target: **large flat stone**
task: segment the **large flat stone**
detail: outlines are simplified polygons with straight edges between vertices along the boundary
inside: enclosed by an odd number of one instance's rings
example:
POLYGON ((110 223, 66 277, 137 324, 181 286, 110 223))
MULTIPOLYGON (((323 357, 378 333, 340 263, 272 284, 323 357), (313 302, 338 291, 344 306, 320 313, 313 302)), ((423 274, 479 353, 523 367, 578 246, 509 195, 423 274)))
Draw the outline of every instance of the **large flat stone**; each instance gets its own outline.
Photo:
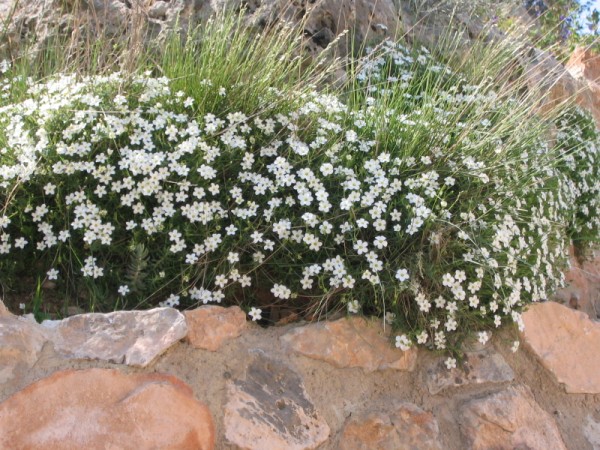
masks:
POLYGON ((48 333, 40 325, 27 319, 8 314, 3 316, 0 315, 0 384, 4 383, 23 376, 36 362, 44 344, 48 339, 48 333))
POLYGON ((73 449, 100 450, 109 449, 132 450, 169 449, 209 450, 214 448, 215 432, 212 417, 207 407, 196 401, 190 388, 173 376, 157 374, 134 374, 126 375, 116 370, 104 369, 89 369, 80 371, 70 370, 58 372, 27 387, 0 404, 0 449, 27 449, 62 450, 73 449))
POLYGON ((600 323, 590 320, 587 315, 554 302, 547 302, 532 305, 523 316, 525 327, 523 334, 524 343, 535 355, 544 367, 554 375, 558 382, 563 383, 568 393, 600 393, 600 323))
POLYGON ((224 411, 224 430, 226 441, 243 449, 278 449, 295 450, 314 449, 327 440, 330 430, 326 422, 322 419, 309 399, 300 376, 284 364, 259 354, 248 367, 244 379, 229 382, 227 388, 227 401, 224 411))
POLYGON ((158 308, 145 311, 122 311, 105 314, 94 313, 77 315, 60 321, 45 321, 41 324, 52 332, 52 339, 56 351, 66 357, 80 359, 95 359, 141 367, 146 366, 175 343, 187 335, 187 326, 184 316, 174 308, 158 308))
POLYGON ((437 422, 432 414, 424 411, 415 405, 408 403, 401 403, 390 413, 376 411, 354 417, 347 422, 342 430, 338 450, 408 450, 419 449, 438 450, 442 449, 439 439, 439 431, 437 422))
POLYGON ((388 369, 412 371, 416 365, 417 349, 411 349, 404 352, 394 347, 391 343, 388 336, 384 331, 380 320, 368 320, 358 317, 340 319, 332 322, 322 322, 295 328, 281 337, 285 346, 297 353, 315 359, 325 361, 339 368, 354 367, 360 367, 369 372, 388 369))
POLYGON ((505 450, 524 449, 547 450, 567 450, 556 424, 552 416, 541 408, 536 402, 528 388, 521 386, 511 386, 505 390, 467 401, 461 408, 460 428, 468 444, 467 448, 475 450, 505 450))
POLYGON ((207 305, 184 313, 187 322, 188 332, 186 340, 194 347, 204 349, 211 351, 217 351, 227 341, 239 337, 246 326, 246 314, 237 306, 226 308, 214 305, 207 305))
POLYGON ((444 365, 445 358, 441 358, 435 361, 427 370, 424 378, 429 391, 433 396, 446 389, 468 385, 474 385, 488 383, 498 383, 509 382, 514 379, 514 373, 511 368, 499 353, 488 350, 466 353, 463 363, 456 368, 450 370, 444 365))

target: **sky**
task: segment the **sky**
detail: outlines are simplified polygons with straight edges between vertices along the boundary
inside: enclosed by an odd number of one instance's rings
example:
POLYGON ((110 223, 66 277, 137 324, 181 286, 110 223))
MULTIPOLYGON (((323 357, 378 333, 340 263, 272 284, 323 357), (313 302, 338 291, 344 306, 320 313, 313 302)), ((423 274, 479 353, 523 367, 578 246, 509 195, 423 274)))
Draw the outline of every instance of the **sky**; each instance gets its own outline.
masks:
MULTIPOLYGON (((600 13, 600 0, 594 0, 594 1, 590 9, 590 11, 593 11, 595 9, 599 11, 600 13)), ((581 19, 582 19, 582 22, 585 22, 585 19, 587 15, 588 14, 584 14, 581 19)), ((585 29, 584 31, 586 31, 585 29)))

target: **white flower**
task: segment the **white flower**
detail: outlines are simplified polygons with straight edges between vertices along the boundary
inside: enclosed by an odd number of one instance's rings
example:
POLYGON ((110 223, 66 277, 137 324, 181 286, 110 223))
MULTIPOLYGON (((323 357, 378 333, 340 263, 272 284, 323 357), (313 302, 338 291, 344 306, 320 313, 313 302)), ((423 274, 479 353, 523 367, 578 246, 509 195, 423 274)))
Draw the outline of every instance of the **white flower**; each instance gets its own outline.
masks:
POLYGON ((454 286, 455 282, 454 277, 449 273, 445 273, 442 278, 442 282, 443 286, 448 287, 450 288, 454 286))
POLYGON ((368 249, 368 245, 365 241, 359 240, 357 242, 352 245, 354 249, 359 255, 367 253, 368 249))
POLYGON ((359 312, 360 306, 358 300, 353 300, 349 302, 348 302, 347 306, 349 314, 356 314, 359 312))
POLYGON ((248 314, 252 319, 252 321, 256 321, 261 320, 262 316, 261 317, 262 310, 258 308, 254 307, 253 306, 248 314))
POLYGON ((19 307, 21 310, 25 310, 26 305, 24 304, 26 303, 21 303, 20 302, 19 307))
POLYGON ((511 350, 514 354, 518 350, 520 343, 519 341, 514 341, 512 347, 511 346, 511 350))
POLYGON ((126 285, 121 285, 118 289, 118 291, 119 295, 124 296, 130 292, 130 290, 128 286, 126 285))
POLYGON ((490 334, 484 331, 478 333, 478 338, 479 342, 483 345, 485 345, 490 338, 490 334))
POLYGON ((320 168, 321 173, 325 176, 331 175, 333 173, 334 169, 333 165, 329 163, 324 163, 320 168))
POLYGON ((405 335, 398 336, 396 336, 396 339, 395 346, 403 351, 406 351, 410 349, 411 345, 409 338, 405 335))
POLYGON ((448 370, 450 370, 456 368, 456 359, 450 357, 446 359, 445 364, 448 370))
POLYGON ((57 269, 51 268, 53 269, 48 270, 47 275, 49 280, 56 280, 58 277, 59 272, 57 269))
POLYGON ((52 184, 53 183, 49 183, 44 186, 44 193, 47 195, 54 195, 56 189, 56 185, 52 184))
POLYGON ((15 248, 24 248, 25 246, 28 242, 25 238, 21 237, 15 240, 14 245, 15 248))
POLYGON ((271 291, 276 298, 286 299, 290 298, 291 294, 291 290, 286 287, 286 286, 278 284, 275 284, 271 290, 271 291))
POLYGON ((399 269, 396 273, 396 278, 401 282, 407 281, 409 278, 409 273, 407 269, 399 269))
POLYGON ((383 249, 383 248, 387 247, 388 244, 386 238, 383 236, 376 236, 374 240, 374 246, 379 249, 383 249))
POLYGON ((396 314, 392 312, 386 312, 385 317, 385 321, 386 323, 391 325, 394 321, 396 317, 396 314))

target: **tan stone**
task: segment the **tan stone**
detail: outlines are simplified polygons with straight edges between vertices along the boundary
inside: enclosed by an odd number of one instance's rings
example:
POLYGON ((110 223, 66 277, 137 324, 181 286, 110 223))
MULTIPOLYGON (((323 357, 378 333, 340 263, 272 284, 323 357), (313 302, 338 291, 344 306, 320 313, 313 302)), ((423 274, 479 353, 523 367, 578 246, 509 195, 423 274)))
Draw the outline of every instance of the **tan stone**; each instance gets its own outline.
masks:
POLYGON ((70 317, 60 321, 44 321, 42 325, 52 332, 52 339, 56 351, 64 357, 82 359, 96 359, 142 367, 146 366, 175 343, 186 336, 187 328, 184 316, 174 308, 156 308, 148 311, 122 311, 105 314, 84 314, 70 317))
POLYGON ((591 321, 587 315, 554 302, 547 302, 532 305, 523 315, 525 327, 523 334, 524 343, 535 355, 544 367, 552 373, 559 383, 564 383, 566 391, 570 393, 600 393, 600 358, 598 352, 600 348, 600 323, 591 321))
POLYGON ((118 449, 122 450, 169 449, 209 450, 214 448, 215 430, 212 417, 207 407, 196 401, 190 388, 174 376, 155 374, 124 374, 116 370, 104 369, 89 369, 80 371, 70 370, 58 372, 27 387, 0 404, 0 448, 6 449, 91 450, 118 449))
POLYGON ((341 433, 338 449, 343 450, 401 450, 424 449, 433 450, 442 449, 439 439, 439 431, 437 422, 432 414, 424 411, 415 405, 408 403, 402 403, 390 414, 379 411, 369 413, 350 420, 346 423, 341 433))
POLYGON ((299 354, 315 359, 325 361, 339 368, 352 367, 360 367, 370 372, 377 370, 393 369, 407 371, 413 371, 416 364, 417 350, 413 349, 404 352, 394 347, 389 338, 388 334, 384 332, 381 319, 369 320, 360 317, 342 318, 333 322, 324 322, 298 327, 290 331, 281 338, 285 346, 299 354))
POLYGON ((0 302, 0 317, 9 315, 11 314, 6 307, 2 301, 1 299, 0 302))
POLYGON ((330 430, 326 422, 322 419, 309 399, 300 376, 285 364, 267 357, 260 351, 246 370, 245 378, 229 382, 227 388, 227 402, 224 409, 224 433, 227 441, 243 449, 276 449, 295 450, 314 449, 327 440, 330 430))
POLYGON ((570 267, 565 273, 566 286, 555 293, 553 299, 570 307, 584 312, 593 319, 600 317, 600 256, 597 251, 593 252, 590 258, 581 263, 576 257, 573 245, 571 245, 569 253, 570 267))
POLYGON ((478 352, 469 352, 465 354, 464 360, 460 366, 449 371, 445 365, 445 358, 441 358, 434 362, 427 370, 425 374, 425 382, 430 393, 434 395, 448 388, 466 385, 474 385, 488 383, 499 383, 512 381, 514 378, 514 372, 499 353, 488 350, 483 350, 478 352))
POLYGON ((246 326, 246 314, 239 307, 235 306, 228 308, 212 305, 198 308, 194 310, 184 312, 188 329, 186 340, 194 347, 204 349, 211 351, 217 351, 226 341, 239 337, 246 326))
POLYGON ((47 334, 41 326, 24 318, 11 315, 0 316, 0 384, 6 383, 10 381, 21 377, 34 365, 38 358, 44 344, 48 338, 47 334))
POLYGON ((461 408, 460 428, 468 443, 468 448, 475 450, 503 450, 526 449, 553 450, 567 450, 553 417, 539 406, 535 401, 529 389, 523 386, 514 386, 500 392, 489 394, 484 397, 467 401, 461 408))

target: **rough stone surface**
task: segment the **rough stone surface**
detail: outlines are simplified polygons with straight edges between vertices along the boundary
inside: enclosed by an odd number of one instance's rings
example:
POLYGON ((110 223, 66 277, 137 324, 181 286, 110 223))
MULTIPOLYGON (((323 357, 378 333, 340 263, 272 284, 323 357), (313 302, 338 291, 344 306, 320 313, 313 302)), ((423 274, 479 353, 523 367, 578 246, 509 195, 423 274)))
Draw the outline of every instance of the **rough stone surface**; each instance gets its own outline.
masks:
POLYGON ((529 389, 523 386, 514 386, 502 391, 484 396, 485 397, 468 401, 461 407, 461 429, 470 448, 474 450, 503 450, 526 449, 553 450, 567 450, 554 419, 536 403, 529 389))
POLYGON ((535 355, 540 361, 542 365, 552 373, 560 383, 564 383, 566 391, 570 393, 600 393, 600 359, 597 354, 600 347, 600 323, 591 321, 587 315, 554 302, 547 302, 532 305, 523 316, 525 327, 523 334, 524 343, 535 355))
POLYGON ((212 351, 217 351, 226 341, 240 336, 246 325, 246 314, 237 306, 226 308, 214 305, 209 305, 198 308, 194 310, 184 312, 187 323, 188 333, 186 340, 195 347, 212 351))
POLYGON ((0 385, 16 378, 22 377, 26 371, 30 369, 36 362, 44 344, 48 338, 47 334, 44 329, 37 324, 24 318, 8 314, 4 316, 0 315, 0 385))
POLYGON ((576 258, 574 247, 570 247, 570 268, 565 272, 566 286, 558 291, 553 297, 553 299, 570 307, 586 313, 590 318, 595 319, 600 318, 600 254, 597 250, 593 252, 590 258, 581 262, 576 258))
POLYGON ((439 439, 439 431, 437 423, 433 415, 410 403, 401 403, 393 412, 389 413, 378 411, 359 416, 348 421, 342 430, 338 448, 342 450, 406 450, 419 449, 438 450, 442 449, 439 439))
POLYGON ((390 340, 384 331, 380 320, 368 320, 358 317, 340 319, 333 322, 323 322, 296 328, 282 337, 285 346, 299 354, 312 358, 325 361, 339 368, 352 367, 359 367, 371 372, 377 370, 393 369, 397 370, 412 371, 416 364, 417 352, 414 348, 404 352, 393 347, 390 340))
POLYGON ((593 450, 600 450, 600 421, 596 421, 591 415, 587 415, 583 428, 583 433, 586 439, 591 446, 593 450))
POLYGON ((444 364, 445 358, 441 358, 432 364, 425 373, 425 382, 430 393, 434 395, 448 388, 473 384, 496 383, 508 382, 514 380, 514 372, 501 355, 493 351, 485 350, 485 351, 465 353, 465 358, 461 366, 449 371, 444 364))
POLYGON ((596 54, 590 49, 583 47, 577 47, 571 54, 569 59, 566 64, 567 70, 576 78, 584 78, 594 82, 600 82, 600 55, 596 54))
POLYGON ((13 449, 127 449, 136 450, 166 448, 210 450, 214 448, 215 430, 211 415, 207 408, 195 400, 191 389, 175 377, 157 374, 123 374, 116 370, 104 369, 91 369, 79 371, 70 370, 58 372, 29 386, 0 404, 0 448, 13 449))
POLYGON ((301 377, 286 365, 260 354, 253 359, 246 372, 245 378, 228 382, 227 389, 227 401, 224 412, 224 433, 227 441, 244 449, 281 449, 298 450, 315 448, 327 440, 330 430, 326 422, 322 420, 306 393, 301 377))
POLYGON ((45 321, 42 325, 51 331, 55 349, 65 357, 81 359, 97 359, 142 367, 146 366, 176 342, 184 338, 188 332, 184 316, 174 308, 157 308, 145 311, 123 311, 104 314, 95 313, 78 315, 59 321, 45 321))
POLYGON ((0 301, 0 317, 5 316, 11 315, 10 314, 10 313, 2 301, 1 299, 0 301))

